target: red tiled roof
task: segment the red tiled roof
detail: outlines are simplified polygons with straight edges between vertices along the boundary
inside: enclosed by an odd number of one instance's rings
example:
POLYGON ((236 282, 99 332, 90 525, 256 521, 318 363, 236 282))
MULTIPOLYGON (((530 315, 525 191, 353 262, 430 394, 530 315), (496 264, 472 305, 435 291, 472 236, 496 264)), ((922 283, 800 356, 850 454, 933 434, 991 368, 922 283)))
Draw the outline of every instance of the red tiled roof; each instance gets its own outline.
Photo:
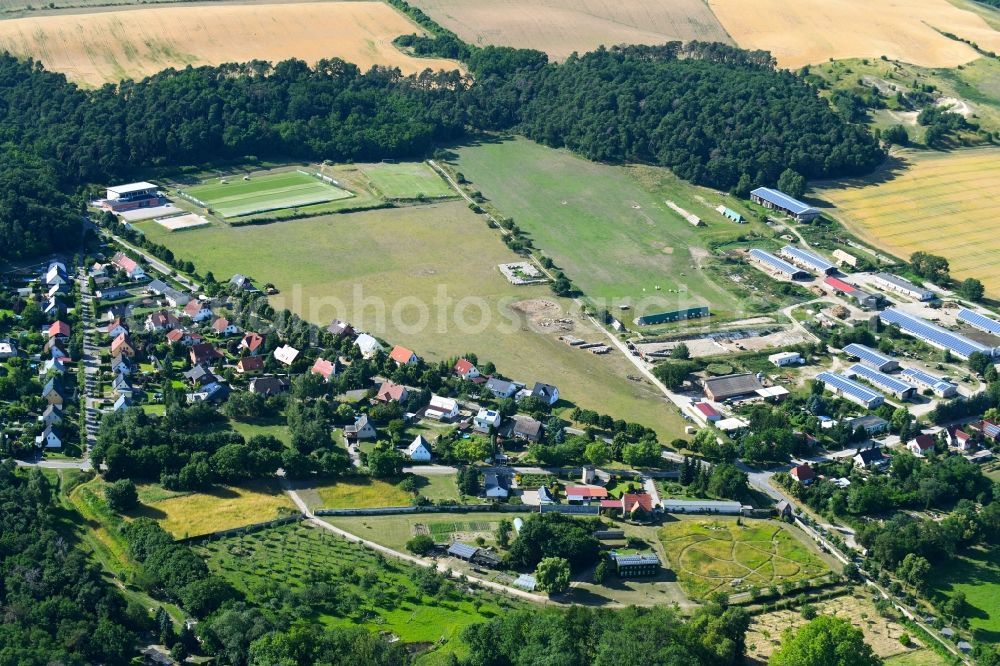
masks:
POLYGON ((566 496, 581 496, 595 498, 602 498, 607 497, 608 493, 606 488, 602 487, 588 486, 575 486, 571 487, 567 487, 565 492, 566 496))
POLYGON ((334 374, 335 368, 335 364, 331 361, 319 357, 315 362, 311 369, 311 374, 318 374, 328 380, 334 374))
POLYGON ((123 346, 127 345, 131 347, 127 334, 123 332, 117 336, 111 345, 111 352, 112 356, 117 356, 119 351, 123 346))
POLYGON ((60 321, 53 322, 48 330, 48 337, 61 336, 69 336, 71 331, 70 326, 64 322, 60 321))
POLYGON ((935 441, 934 436, 927 434, 922 434, 914 437, 914 443, 919 447, 921 451, 925 451, 934 447, 935 441))
POLYGON ((137 267, 137 262, 120 252, 113 256, 112 262, 119 268, 129 273, 133 272, 137 267))
POLYGON ((620 509, 622 507, 621 500, 609 499, 605 499, 600 502, 600 508, 616 508, 620 509))
POLYGON ((476 368, 471 362, 466 359, 462 358, 457 361, 452 370, 457 374, 463 377, 470 372, 476 368))
POLYGON ((182 311, 189 316, 193 316, 198 314, 206 305, 201 301, 197 299, 193 299, 187 303, 182 311))
POLYGON ((648 512, 652 512, 652 499, 650 495, 646 494, 626 493, 623 497, 622 501, 626 512, 631 512, 634 508, 637 505, 648 512))
POLYGON ((173 329, 166 334, 167 340, 171 342, 179 342, 185 337, 186 333, 179 329, 173 329))
POLYGON ((816 475, 815 471, 808 465, 798 465, 790 471, 791 476, 799 481, 804 481, 814 479, 816 475))
POLYGON ((405 387, 391 381, 387 381, 382 384, 376 397, 377 400, 385 402, 393 401, 397 402, 401 400, 406 391, 405 387))
POLYGON ((390 354, 390 358, 400 364, 408 364, 415 355, 413 351, 407 348, 398 345, 395 346, 390 354))
POLYGON ((222 355, 211 343, 203 343, 192 346, 190 350, 190 355, 193 363, 197 364, 198 363, 208 361, 212 361, 221 357, 222 355))
POLYGON ((254 357, 244 357, 239 360, 237 365, 244 371, 250 371, 262 369, 264 365, 264 359, 261 357, 254 357))
POLYGON ((127 323, 120 318, 116 318, 109 324, 106 330, 110 333, 111 331, 120 326, 127 330, 129 328, 127 323))
POLYGON ((230 323, 228 319, 221 317, 213 322, 212 326, 215 331, 221 334, 225 329, 229 327, 230 323))
POLYGON ((262 344, 264 340, 262 336, 254 332, 249 332, 244 335, 241 345, 252 352, 256 351, 262 344))

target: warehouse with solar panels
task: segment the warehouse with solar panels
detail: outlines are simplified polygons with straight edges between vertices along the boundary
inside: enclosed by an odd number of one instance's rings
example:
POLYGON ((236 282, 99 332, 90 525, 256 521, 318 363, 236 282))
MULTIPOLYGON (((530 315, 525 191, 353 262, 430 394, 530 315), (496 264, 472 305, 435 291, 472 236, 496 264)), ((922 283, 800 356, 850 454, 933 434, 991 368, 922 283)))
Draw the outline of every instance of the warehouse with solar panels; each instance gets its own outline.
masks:
POLYGON ((770 270, 786 276, 792 279, 806 279, 811 277, 809 273, 781 259, 770 253, 760 249, 755 248, 750 250, 749 254, 752 259, 758 262, 770 270))
POLYGON ((957 385, 953 384, 931 374, 915 368, 905 368, 901 374, 901 378, 920 388, 929 389, 937 396, 943 398, 954 397, 957 393, 957 385))
POLYGON ((968 324, 973 327, 985 332, 1000 336, 1000 322, 991 318, 965 308, 962 308, 957 315, 958 320, 968 324))
POLYGON ((946 349, 957 356, 966 359, 974 352, 980 352, 992 357, 996 355, 997 349, 977 342, 960 334, 948 330, 918 317, 893 308, 890 308, 879 313, 880 320, 885 324, 895 324, 903 331, 919 339, 928 344, 941 349, 946 349))
POLYGON ((848 369, 847 374, 850 376, 860 377, 866 381, 893 395, 900 400, 909 400, 916 392, 916 388, 912 385, 879 371, 857 362, 848 369))
POLYGON ((810 251, 789 245, 782 247, 781 253, 788 257, 796 264, 809 270, 813 270, 823 275, 829 275, 837 272, 836 266, 822 257, 810 251))
POLYGON ((843 351, 850 356, 857 358, 863 363, 872 367, 881 372, 889 372, 899 369, 899 364, 897 360, 876 350, 861 344, 852 343, 844 347, 843 351))
POLYGON ((760 187, 751 191, 750 197, 753 202, 773 210, 777 210, 791 216, 798 222, 809 222, 820 216, 820 211, 778 190, 764 187, 760 187))
POLYGON ((613 552, 610 555, 616 566, 616 573, 621 577, 651 576, 658 573, 660 566, 659 558, 653 553, 621 554, 613 552))
POLYGON ((884 403, 884 396, 880 393, 843 375, 831 372, 822 372, 817 375, 816 379, 823 382, 827 391, 856 403, 868 409, 875 409, 884 403))

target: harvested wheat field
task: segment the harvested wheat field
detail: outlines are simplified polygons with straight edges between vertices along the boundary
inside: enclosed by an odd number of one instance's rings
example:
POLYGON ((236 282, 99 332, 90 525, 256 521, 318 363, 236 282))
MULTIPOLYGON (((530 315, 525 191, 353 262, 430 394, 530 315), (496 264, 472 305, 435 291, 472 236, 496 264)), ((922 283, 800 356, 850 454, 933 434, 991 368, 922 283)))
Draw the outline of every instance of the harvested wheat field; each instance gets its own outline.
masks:
POLYGON ((169 67, 195 66, 258 60, 278 61, 295 57, 312 64, 323 58, 338 57, 358 65, 363 71, 375 64, 398 67, 406 74, 428 69, 457 69, 456 61, 412 57, 396 49, 391 42, 398 36, 421 31, 404 16, 382 2, 317 2, 309 3, 190 6, 173 6, 109 11, 84 14, 64 14, 14 19, 0 22, 0 49, 39 60, 49 69, 65 73, 69 79, 93 87, 127 78, 141 78, 169 67))
POLYGON ((1000 148, 984 148, 951 151, 946 153, 907 151, 897 152, 888 168, 868 178, 816 185, 815 195, 832 202, 838 208, 832 213, 860 236, 904 259, 914 251, 923 250, 944 256, 949 260, 952 275, 959 278, 974 277, 982 280, 991 295, 1000 295, 1000 263, 996 259, 1000 250, 1000 202, 994 194, 1000 190, 1000 148))
POLYGON ((415 0, 410 3, 418 6, 440 24, 456 33, 464 40, 479 45, 498 45, 543 50, 555 59, 563 59, 573 52, 585 53, 601 45, 632 44, 660 44, 673 40, 697 40, 733 43, 703 0, 632 0, 628 2, 605 0, 415 0))
POLYGON ((944 0, 779 0, 707 0, 717 17, 741 47, 771 51, 781 66, 792 68, 837 59, 886 56, 891 59, 929 67, 952 67, 970 62, 979 56, 970 46, 945 37, 937 31, 947 31, 977 43, 984 49, 1000 51, 1000 33, 991 28, 982 17, 970 11, 962 10, 944 0))

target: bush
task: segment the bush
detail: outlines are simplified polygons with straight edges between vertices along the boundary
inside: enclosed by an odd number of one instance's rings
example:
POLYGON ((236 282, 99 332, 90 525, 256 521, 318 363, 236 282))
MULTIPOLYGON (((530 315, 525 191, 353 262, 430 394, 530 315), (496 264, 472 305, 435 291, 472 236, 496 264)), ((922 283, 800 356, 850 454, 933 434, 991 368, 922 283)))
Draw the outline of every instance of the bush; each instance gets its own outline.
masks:
POLYGON ((120 513, 135 507, 138 502, 138 497, 136 488, 133 482, 129 479, 120 479, 105 488, 105 499, 109 507, 113 510, 120 513))
POLYGON ((435 546, 435 543, 432 537, 428 535, 416 535, 407 541, 405 545, 406 549, 411 552, 418 555, 425 555, 431 551, 435 546))

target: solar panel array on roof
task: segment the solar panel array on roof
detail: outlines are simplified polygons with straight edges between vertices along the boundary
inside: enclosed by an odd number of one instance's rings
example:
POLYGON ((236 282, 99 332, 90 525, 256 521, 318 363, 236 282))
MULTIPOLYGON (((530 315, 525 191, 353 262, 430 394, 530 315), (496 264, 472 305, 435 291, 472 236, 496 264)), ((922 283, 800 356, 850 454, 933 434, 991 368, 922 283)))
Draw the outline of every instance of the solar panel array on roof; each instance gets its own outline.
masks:
POLYGON ((809 251, 791 246, 787 245, 782 248, 782 253, 795 259, 807 265, 820 272, 825 274, 836 270, 835 265, 816 254, 809 251))
POLYGON ((993 334, 1000 335, 1000 322, 976 312, 963 308, 958 315, 958 319, 967 323, 976 328, 993 334))
POLYGON ((859 376, 880 387, 891 392, 901 398, 911 395, 915 392, 915 388, 911 385, 879 371, 871 368, 862 364, 854 364, 848 369, 848 373, 859 376))
POLYGON ((957 390, 957 386, 931 374, 915 368, 907 368, 903 370, 902 375, 911 381, 931 389, 936 393, 940 395, 945 395, 953 393, 957 390))
POLYGON ((981 352, 990 356, 994 356, 994 349, 936 325, 921 318, 901 311, 894 308, 883 310, 879 315, 882 322, 896 324, 904 331, 928 343, 941 348, 947 349, 964 358, 968 358, 973 352, 981 352))
POLYGON ((470 559, 479 551, 478 547, 456 542, 450 545, 447 551, 448 554, 464 559, 470 559))
POLYGON ((982 430, 985 435, 995 440, 1000 436, 1000 425, 987 421, 982 425, 982 430))
POLYGON ((813 210, 810 206, 778 190, 764 187, 760 187, 753 190, 751 194, 782 208, 787 210, 795 214, 801 214, 813 210))
POLYGON ((801 269, 777 257, 770 253, 760 249, 755 248, 750 250, 750 256, 759 261, 766 264, 772 268, 793 277, 798 276, 804 276, 808 274, 801 269))
POLYGON ((881 405, 884 401, 884 396, 880 393, 842 375, 830 372, 820 372, 816 378, 824 383, 828 388, 841 394, 845 397, 865 406, 870 409, 881 405))
POLYGON ((844 352, 881 371, 894 369, 898 366, 898 362, 893 358, 864 345, 853 343, 844 347, 844 352))
POLYGON ((658 557, 654 554, 648 553, 650 554, 637 554, 627 555, 615 554, 614 557, 617 565, 631 565, 654 564, 658 565, 660 563, 658 557))

